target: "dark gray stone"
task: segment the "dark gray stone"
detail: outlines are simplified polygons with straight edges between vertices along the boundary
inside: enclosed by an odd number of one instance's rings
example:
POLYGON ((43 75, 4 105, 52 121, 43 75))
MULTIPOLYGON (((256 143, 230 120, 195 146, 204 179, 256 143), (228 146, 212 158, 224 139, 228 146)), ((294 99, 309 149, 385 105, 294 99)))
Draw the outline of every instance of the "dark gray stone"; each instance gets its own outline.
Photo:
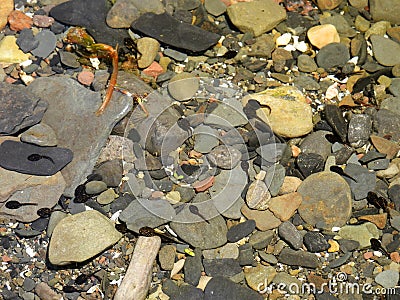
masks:
POLYGON ((230 258, 226 258, 222 259, 203 259, 203 263, 204 269, 207 275, 212 277, 219 276, 227 277, 231 277, 238 274, 242 272, 242 269, 237 260, 230 258))
POLYGON ((120 184, 122 176, 123 170, 122 160, 118 159, 113 159, 115 160, 107 161, 105 162, 96 168, 96 170, 92 173, 101 175, 102 179, 102 181, 106 183, 108 187, 116 187, 120 184))
POLYGON ((301 75, 299 76, 294 78, 294 85, 301 90, 312 91, 316 91, 320 89, 320 85, 318 83, 313 77, 305 75, 301 75))
POLYGON ((48 30, 43 30, 36 34, 35 38, 38 42, 39 43, 37 47, 31 51, 32 54, 36 56, 41 58, 45 58, 49 56, 54 50, 56 48, 56 44, 57 40, 56 35, 52 32, 48 30))
POLYGON ((86 28, 89 34, 92 35, 96 42, 103 43, 113 46, 117 44, 123 45, 123 39, 128 36, 126 30, 114 29, 108 26, 105 21, 111 4, 107 1, 91 0, 82 1, 78 0, 71 0, 58 5, 52 8, 49 13, 57 21, 64 24, 74 26, 78 26, 86 28))
MULTIPOLYGON (((227 231, 226 223, 223 217, 219 215, 219 213, 211 201, 207 201, 207 198, 205 202, 195 204, 200 214, 209 221, 208 223, 201 217, 191 212, 188 205, 185 205, 183 209, 177 214, 175 220, 169 224, 174 232, 184 241, 196 248, 207 249, 215 248, 224 245, 227 241, 226 235, 227 231)), ((192 202, 196 203, 196 197, 192 202)), ((202 193, 197 195, 203 195, 202 193)))
POLYGON ((35 287, 36 286, 36 282, 31 278, 27 277, 25 277, 23 284, 23 286, 24 290, 28 292, 32 291, 35 287))
POLYGON ((390 160, 388 159, 377 159, 368 163, 367 166, 369 170, 384 170, 388 168, 389 166, 390 160))
POLYGON ((232 281, 228 279, 223 277, 218 276, 212 278, 208 283, 204 291, 204 300, 224 300, 228 299, 233 300, 244 300, 242 299, 251 300, 261 300, 264 298, 259 293, 241 285, 237 284, 232 281))
POLYGON ((322 156, 318 154, 312 153, 300 153, 296 161, 298 167, 302 174, 306 177, 310 176, 312 174, 317 173, 323 171, 324 167, 324 160, 322 156))
POLYGON ((304 244, 309 251, 312 252, 321 252, 327 250, 330 246, 330 245, 326 240, 324 236, 321 233, 317 232, 310 231, 305 234, 303 240, 304 244))
POLYGON ((197 286, 199 282, 203 268, 201 256, 201 251, 195 251, 195 256, 191 257, 192 256, 188 256, 185 261, 184 268, 185 282, 195 286, 197 286))
POLYGON ((303 244, 303 237, 299 231, 297 229, 291 222, 287 221, 279 225, 278 229, 278 233, 280 237, 292 247, 297 250, 301 248, 303 244))
POLYGON ((253 248, 258 250, 266 248, 269 243, 270 243, 274 236, 274 231, 272 230, 269 230, 265 231, 257 231, 252 234, 249 239, 249 244, 252 245, 253 248))
POLYGON ((347 137, 349 142, 353 147, 357 148, 361 147, 365 145, 369 139, 371 133, 372 127, 372 121, 370 116, 365 114, 354 114, 350 120, 348 128, 348 135, 347 137))
POLYGON ((316 255, 315 255, 311 253, 300 250, 295 250, 288 248, 284 248, 279 255, 278 260, 280 262, 288 265, 295 266, 302 266, 308 268, 314 268, 312 269, 319 267, 321 264, 316 255))
POLYGON ((42 147, 31 144, 8 140, 5 140, 0 146, 0 166, 6 169, 26 174, 44 176, 48 176, 53 175, 65 167, 73 159, 73 154, 71 150, 65 148, 53 147, 42 147))
POLYGON ((301 152, 304 153, 313 153, 321 155, 325 160, 331 153, 331 143, 326 139, 326 135, 331 134, 331 132, 323 130, 318 130, 318 131, 311 133, 304 138, 300 145, 301 152))
POLYGON ((388 192, 387 192, 390 199, 395 205, 395 209, 398 210, 400 209, 400 185, 398 184, 396 184, 392 186, 388 189, 388 192))
POLYGON ((339 239, 338 242, 340 246, 340 248, 344 253, 348 252, 352 252, 352 251, 357 249, 360 245, 361 244, 357 241, 345 239, 339 239))
POLYGON ((351 252, 347 252, 342 256, 330 262, 328 266, 331 268, 335 268, 340 266, 346 263, 346 262, 352 255, 352 253, 351 252))
POLYGON ((327 69, 335 67, 342 66, 350 59, 349 51, 345 44, 338 43, 331 43, 321 48, 316 57, 316 61, 319 67, 327 69))
POLYGON ((256 151, 262 158, 264 160, 267 162, 272 163, 278 162, 281 159, 284 152, 287 146, 286 144, 282 143, 270 143, 272 144, 263 145, 256 149, 256 151))
POLYGON ((370 150, 372 151, 368 151, 363 157, 359 159, 359 162, 363 164, 367 164, 373 161, 378 159, 382 159, 386 157, 386 155, 382 153, 380 153, 374 150, 370 150))
POLYGON ((44 113, 48 107, 48 103, 32 93, 30 93, 27 87, 19 85, 11 85, 0 81, 0 134, 13 134, 27 127, 39 123, 42 118, 44 113))
POLYGON ((24 28, 26 29, 21 30, 18 37, 16 42, 20 49, 25 53, 29 52, 38 47, 39 43, 39 41, 35 39, 32 29, 24 28))
POLYGON ((392 141, 396 142, 400 141, 400 115, 386 109, 380 109, 374 116, 374 121, 373 125, 375 130, 377 131, 380 136, 390 135, 392 141))
POLYGON ((346 142, 347 134, 347 124, 344 118, 340 109, 337 105, 327 105, 326 104, 324 114, 325 112, 325 118, 336 134, 341 138, 342 142, 346 142))
POLYGON ((366 168, 362 166, 350 163, 345 166, 344 172, 356 180, 357 182, 348 178, 344 177, 349 184, 353 195, 355 200, 360 200, 367 197, 368 192, 375 190, 376 180, 376 176, 374 172, 371 172, 366 168))
POLYGON ((77 55, 74 53, 69 52, 65 51, 59 51, 60 61, 61 59, 62 64, 63 64, 68 67, 75 68, 79 68, 80 66, 80 64, 78 60, 79 59, 77 55))
POLYGON ((251 245, 246 243, 246 244, 240 246, 239 249, 239 255, 238 260, 240 265, 242 266, 246 266, 252 265, 255 263, 254 256, 254 252, 251 246, 251 245))
POLYGON ((248 220, 244 222, 243 222, 231 227, 228 231, 227 234, 227 238, 229 242, 236 242, 243 238, 247 236, 254 230, 256 225, 254 220, 248 220))
POLYGON ((188 50, 195 52, 203 51, 215 44, 216 44, 220 37, 219 35, 201 29, 201 28, 185 23, 180 22, 168 14, 164 13, 159 15, 152 13, 146 13, 133 22, 131 26, 132 30, 141 32, 144 34, 154 38, 165 44, 178 48, 188 50), (157 27, 153 25, 157 23, 157 27))

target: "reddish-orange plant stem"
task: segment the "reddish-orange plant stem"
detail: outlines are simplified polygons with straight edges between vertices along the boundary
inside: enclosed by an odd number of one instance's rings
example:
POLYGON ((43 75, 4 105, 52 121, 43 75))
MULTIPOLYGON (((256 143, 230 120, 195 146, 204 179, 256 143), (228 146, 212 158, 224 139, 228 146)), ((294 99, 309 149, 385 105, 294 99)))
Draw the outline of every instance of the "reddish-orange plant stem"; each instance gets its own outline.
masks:
POLYGON ((109 81, 108 86, 105 97, 101 105, 96 112, 97 116, 103 113, 105 109, 108 105, 110 101, 115 87, 117 82, 118 68, 118 45, 115 49, 110 46, 106 45, 103 46, 108 46, 102 49, 106 48, 109 53, 108 55, 111 57, 112 61, 112 72, 109 81))

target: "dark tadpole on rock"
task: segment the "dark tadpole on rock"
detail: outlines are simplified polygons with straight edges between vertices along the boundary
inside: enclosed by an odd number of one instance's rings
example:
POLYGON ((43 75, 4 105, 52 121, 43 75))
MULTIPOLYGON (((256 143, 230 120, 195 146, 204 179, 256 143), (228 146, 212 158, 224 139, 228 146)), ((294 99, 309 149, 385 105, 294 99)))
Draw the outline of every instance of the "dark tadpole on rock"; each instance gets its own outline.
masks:
POLYGON ((53 164, 55 164, 53 159, 51 157, 43 155, 37 154, 32 154, 27 157, 27 159, 30 161, 38 161, 42 159, 46 159, 48 160, 53 164))
POLYGON ((206 223, 210 224, 208 220, 200 213, 198 207, 194 205, 189 205, 189 211, 194 214, 198 216, 203 219, 206 223))
POLYGON ((382 252, 389 257, 390 257, 389 253, 384 249, 379 240, 375 238, 371 238, 370 240, 371 248, 375 251, 380 251, 382 252))
POLYGON ((34 205, 38 205, 38 203, 22 203, 18 201, 14 200, 9 200, 11 201, 6 202, 5 207, 9 209, 17 209, 23 206, 34 205))

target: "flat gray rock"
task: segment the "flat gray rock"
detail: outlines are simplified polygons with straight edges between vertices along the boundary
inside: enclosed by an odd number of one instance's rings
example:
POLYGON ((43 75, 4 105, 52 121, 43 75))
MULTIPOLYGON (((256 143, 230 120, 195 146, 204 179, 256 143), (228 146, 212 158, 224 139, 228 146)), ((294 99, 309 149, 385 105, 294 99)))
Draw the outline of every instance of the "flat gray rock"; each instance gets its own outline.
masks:
POLYGON ((36 95, 30 93, 28 88, 24 86, 8 84, 4 82, 0 82, 0 134, 13 134, 25 128, 39 123, 42 118, 44 113, 47 109, 48 103, 36 95))
POLYGON ((343 66, 350 58, 349 50, 347 49, 346 45, 339 43, 331 43, 321 48, 316 57, 316 61, 318 66, 326 69, 334 67, 343 66))
POLYGON ((165 200, 159 199, 154 200, 140 199, 132 201, 121 213, 119 217, 121 221, 125 222, 130 230, 137 232, 139 232, 139 229, 146 226, 154 228, 166 223, 172 220, 175 216, 175 211, 169 202, 165 200))
POLYGON ((225 216, 229 216, 233 218, 239 218, 241 214, 240 210, 244 202, 241 196, 243 190, 247 183, 247 174, 243 170, 239 164, 238 166, 231 170, 222 170, 215 178, 214 184, 209 190, 213 202, 218 211, 225 216))
POLYGON ((187 206, 177 214, 175 221, 171 222, 170 225, 174 232, 182 239, 189 244, 196 248, 207 249, 215 248, 224 245, 227 241, 227 227, 224 218, 218 214, 218 212, 211 201, 207 201, 196 204, 201 215, 208 219, 208 223, 204 221, 201 217, 191 212, 187 206))
POLYGON ((375 59, 381 64, 385 66, 393 66, 400 63, 400 44, 388 38, 383 37, 378 35, 372 35, 370 38, 372 44, 372 48, 375 59))
POLYGON ((299 250, 293 250, 289 248, 283 248, 283 249, 279 255, 278 260, 279 262, 292 266, 300 266, 308 268, 316 268, 320 266, 321 264, 317 256, 316 255, 305 251, 299 250))
POLYGON ((56 133, 58 140, 58 146, 72 150, 74 154, 74 158, 69 165, 62 170, 62 172, 67 184, 64 195, 72 197, 75 189, 92 171, 102 148, 103 148, 115 124, 131 110, 132 106, 132 102, 130 98, 119 93, 114 93, 109 105, 101 116, 96 116, 95 112, 102 103, 102 99, 100 93, 90 91, 72 79, 61 77, 41 77, 32 82, 27 89, 40 98, 46 99, 50 104, 43 118, 43 122, 51 126, 56 133))

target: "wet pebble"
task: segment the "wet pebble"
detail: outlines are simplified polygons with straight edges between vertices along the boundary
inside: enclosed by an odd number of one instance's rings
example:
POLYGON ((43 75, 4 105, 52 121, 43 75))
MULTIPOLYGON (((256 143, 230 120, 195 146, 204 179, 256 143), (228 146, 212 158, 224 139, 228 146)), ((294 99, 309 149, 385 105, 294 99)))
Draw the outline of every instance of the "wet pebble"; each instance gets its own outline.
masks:
POLYGON ((281 224, 280 224, 278 228, 278 232, 279 236, 293 248, 295 249, 299 249, 302 247, 303 243, 303 237, 301 234, 291 222, 286 221, 281 224))
POLYGON ((216 276, 211 279, 208 283, 204 291, 204 299, 208 300, 215 299, 240 299, 257 300, 261 300, 264 298, 258 293, 248 288, 236 284, 232 281, 228 279, 221 276, 216 276))
POLYGON ((43 175, 47 176, 55 174, 71 162, 73 155, 72 151, 66 148, 54 147, 42 147, 31 144, 13 141, 5 141, 0 146, 0 153, 2 153, 0 160, 0 166, 6 169, 33 175, 43 175))
POLYGON ((207 157, 210 161, 212 163, 220 168, 225 169, 232 169, 236 167, 239 163, 241 160, 242 156, 240 151, 235 148, 231 146, 223 145, 216 147, 208 153, 207 157))
POLYGON ((321 252, 327 250, 330 246, 330 245, 326 240, 324 236, 321 233, 317 232, 309 231, 311 232, 307 232, 304 236, 304 244, 309 252, 321 252))
POLYGON ((32 30, 27 28, 28 29, 24 29, 20 32, 16 42, 20 49, 25 53, 29 52, 36 48, 39 44, 39 41, 35 39, 34 35, 32 30))
POLYGON ((318 66, 326 69, 339 66, 343 66, 350 58, 349 51, 345 45, 340 43, 331 43, 321 48, 316 57, 316 61, 318 66))
POLYGON ((307 252, 300 250, 296 250, 298 251, 288 248, 283 248, 281 252, 278 257, 278 261, 282 263, 294 266, 302 266, 308 268, 316 268, 321 265, 321 264, 316 255, 312 253, 307 252))
POLYGON ((31 51, 32 54, 36 56, 41 58, 45 58, 49 56, 54 50, 56 47, 57 38, 54 33, 48 30, 43 30, 36 35, 35 38, 39 43, 37 47, 31 51))
POLYGON ((199 283, 203 268, 202 262, 201 253, 200 251, 196 249, 195 254, 195 256, 191 257, 187 257, 185 261, 184 270, 185 278, 185 282, 195 286, 197 286, 199 283))
POLYGON ((229 242, 236 242, 243 238, 247 236, 255 229, 256 225, 254 220, 248 220, 246 221, 238 224, 230 228, 227 233, 227 238, 229 242))
POLYGON ((182 23, 168 14, 166 13, 160 14, 146 13, 133 22, 131 26, 133 30, 141 32, 162 42, 180 49, 186 49, 195 52, 202 51, 217 43, 220 37, 217 34, 205 31, 198 27, 186 23, 182 23), (196 39, 188 38, 192 36, 198 37, 196 39), (173 30, 165 30, 165 28, 173 28, 173 30), (152 24, 159 24, 156 27, 152 24))
POLYGON ((204 269, 207 275, 213 277, 219 276, 228 277, 228 278, 236 275, 242 272, 242 268, 240 266, 238 261, 230 258, 226 258, 224 259, 203 259, 203 263, 204 269))

